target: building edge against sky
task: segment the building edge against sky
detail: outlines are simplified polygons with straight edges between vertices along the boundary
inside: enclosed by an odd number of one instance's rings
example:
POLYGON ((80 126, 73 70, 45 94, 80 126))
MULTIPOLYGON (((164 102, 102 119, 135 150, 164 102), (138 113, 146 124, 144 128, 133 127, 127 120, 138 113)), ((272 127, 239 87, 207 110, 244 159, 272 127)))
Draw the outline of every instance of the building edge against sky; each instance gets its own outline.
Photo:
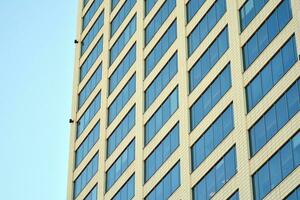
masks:
POLYGON ((295 0, 117 0, 78 0, 77 28, 71 122, 68 186, 67 200, 80 200, 175 199, 232 199, 300 199, 300 52, 300 2, 295 0))

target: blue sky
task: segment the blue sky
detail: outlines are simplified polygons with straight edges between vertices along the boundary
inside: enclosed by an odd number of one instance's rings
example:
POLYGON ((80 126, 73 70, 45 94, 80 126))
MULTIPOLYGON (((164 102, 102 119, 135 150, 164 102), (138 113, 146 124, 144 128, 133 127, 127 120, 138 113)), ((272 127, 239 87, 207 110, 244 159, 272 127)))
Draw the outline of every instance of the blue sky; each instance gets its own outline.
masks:
POLYGON ((1 199, 14 200, 55 200, 66 199, 66 189, 69 142, 69 128, 68 119, 70 118, 74 55, 74 43, 76 27, 77 0, 64 0, 60 1, 46 0, 0 0, 0 68, 1 72, 0 85, 0 189, 1 199))

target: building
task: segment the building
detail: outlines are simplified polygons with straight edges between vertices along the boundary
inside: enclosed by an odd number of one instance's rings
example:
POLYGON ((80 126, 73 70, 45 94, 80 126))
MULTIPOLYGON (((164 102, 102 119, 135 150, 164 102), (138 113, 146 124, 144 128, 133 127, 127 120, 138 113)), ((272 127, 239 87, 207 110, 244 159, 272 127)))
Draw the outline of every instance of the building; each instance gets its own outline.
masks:
POLYGON ((300 199, 300 111, 300 4, 299 0, 115 0, 79 0, 78 21, 74 75, 73 100, 71 126, 71 137, 68 188, 68 200, 111 200, 144 199, 149 200, 180 199, 184 200, 195 199, 240 199, 244 200, 259 199, 300 199))

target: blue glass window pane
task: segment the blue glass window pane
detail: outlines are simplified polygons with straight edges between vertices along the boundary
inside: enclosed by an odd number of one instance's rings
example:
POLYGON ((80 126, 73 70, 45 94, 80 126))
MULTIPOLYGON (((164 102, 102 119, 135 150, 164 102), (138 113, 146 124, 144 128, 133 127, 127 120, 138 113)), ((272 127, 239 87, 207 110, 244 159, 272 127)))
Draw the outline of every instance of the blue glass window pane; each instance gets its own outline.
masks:
POLYGON ((293 148, 294 162, 295 166, 299 166, 300 164, 300 134, 298 133, 293 139, 293 148))
POLYGON ((281 149, 280 154, 281 160, 282 172, 282 176, 285 177, 294 169, 293 158, 293 153, 292 144, 289 142, 281 149))
POLYGON ((273 188, 278 185, 278 184, 282 179, 281 169, 281 165, 280 154, 277 154, 269 161, 270 165, 269 163, 270 174, 270 178, 271 188, 273 188))
POLYGON ((278 128, 280 128, 284 126, 284 125, 288 120, 288 113, 286 97, 284 94, 284 96, 280 98, 278 102, 276 104, 276 110, 277 118, 278 128))

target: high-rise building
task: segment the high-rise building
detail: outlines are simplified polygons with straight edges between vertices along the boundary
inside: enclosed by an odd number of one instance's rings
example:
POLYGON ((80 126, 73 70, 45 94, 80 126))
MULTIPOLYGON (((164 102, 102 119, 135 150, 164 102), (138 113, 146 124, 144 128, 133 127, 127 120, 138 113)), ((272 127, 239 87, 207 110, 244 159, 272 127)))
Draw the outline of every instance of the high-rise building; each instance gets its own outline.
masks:
POLYGON ((79 0, 74 78, 72 116, 70 120, 71 124, 69 173, 68 182, 68 200, 127 200, 131 199, 160 200, 172 199, 177 200, 201 200, 210 199, 221 200, 300 199, 300 64, 299 60, 300 44, 300 0, 117 0, 79 0))

